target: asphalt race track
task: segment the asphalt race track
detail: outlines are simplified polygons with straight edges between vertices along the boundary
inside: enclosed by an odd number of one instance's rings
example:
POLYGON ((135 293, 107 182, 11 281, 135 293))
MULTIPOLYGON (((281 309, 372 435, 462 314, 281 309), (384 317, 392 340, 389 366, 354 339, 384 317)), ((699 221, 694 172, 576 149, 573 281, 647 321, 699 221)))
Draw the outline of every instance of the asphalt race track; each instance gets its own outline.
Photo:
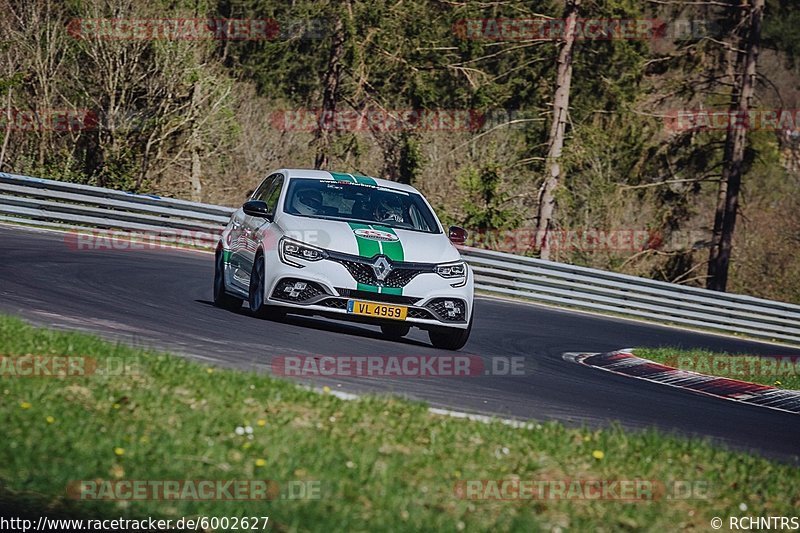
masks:
MULTIPOLYGON (((669 345, 761 354, 800 355, 800 351, 730 338, 479 297, 471 340, 460 352, 488 358, 499 356, 524 356, 528 372, 523 376, 485 376, 454 378, 350 378, 316 382, 350 392, 389 392, 425 400, 434 406, 526 419, 560 420, 571 425, 605 426, 615 419, 628 428, 658 427, 664 430, 710 437, 736 447, 796 461, 800 451, 800 416, 704 396, 580 366, 562 360, 562 352, 596 352, 628 347, 669 345)), ((315 318, 290 317, 281 322, 256 319, 245 308, 235 313, 213 307, 210 301, 214 258, 208 253, 177 250, 77 250, 69 246, 65 234, 0 225, 0 312, 19 315, 36 324, 85 330, 140 346, 155 347, 218 365, 268 370, 272 356, 290 355, 444 355, 453 353, 432 349, 425 333, 414 329, 408 339, 397 343, 382 339, 377 328, 315 318)))

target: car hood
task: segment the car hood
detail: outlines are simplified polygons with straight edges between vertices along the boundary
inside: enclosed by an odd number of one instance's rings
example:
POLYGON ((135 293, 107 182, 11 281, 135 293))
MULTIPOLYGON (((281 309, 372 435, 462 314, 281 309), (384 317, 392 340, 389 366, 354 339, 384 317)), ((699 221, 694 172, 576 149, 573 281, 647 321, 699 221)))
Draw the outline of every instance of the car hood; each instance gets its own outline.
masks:
POLYGON ((283 213, 276 221, 283 234, 294 239, 329 250, 367 257, 382 254, 393 260, 432 263, 442 263, 460 260, 460 254, 444 233, 432 234, 387 227, 375 224, 348 222, 290 215, 283 213))

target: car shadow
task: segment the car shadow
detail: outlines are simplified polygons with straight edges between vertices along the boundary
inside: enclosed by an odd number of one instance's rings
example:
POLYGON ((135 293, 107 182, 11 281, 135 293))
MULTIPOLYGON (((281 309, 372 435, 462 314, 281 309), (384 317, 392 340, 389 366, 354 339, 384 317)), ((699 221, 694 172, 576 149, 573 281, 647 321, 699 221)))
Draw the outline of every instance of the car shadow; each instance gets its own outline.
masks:
MULTIPOLYGON (((319 330, 387 341, 415 346, 432 348, 430 344, 408 338, 403 338, 395 340, 388 339, 381 333, 356 324, 339 321, 334 319, 290 314, 279 318, 270 317, 266 318, 253 317, 246 305, 234 311, 227 311, 235 314, 252 318, 256 320, 263 320, 291 325, 319 330)), ((217 308, 212 301, 196 299, 194 302, 217 308)))

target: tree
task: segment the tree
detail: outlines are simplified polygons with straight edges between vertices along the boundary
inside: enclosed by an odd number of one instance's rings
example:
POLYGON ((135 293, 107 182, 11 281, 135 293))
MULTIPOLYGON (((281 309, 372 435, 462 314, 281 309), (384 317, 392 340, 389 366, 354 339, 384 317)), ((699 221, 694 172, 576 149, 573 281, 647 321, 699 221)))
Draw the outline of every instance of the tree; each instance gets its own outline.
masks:
POLYGON ((484 164, 479 168, 467 167, 458 178, 467 195, 462 205, 465 214, 464 223, 468 228, 475 228, 481 235, 493 230, 514 228, 519 221, 518 213, 512 208, 508 206, 509 198, 507 193, 501 191, 502 177, 504 170, 500 164, 492 160, 484 164))
MULTIPOLYGON (((321 114, 321 119, 315 134, 316 151, 314 168, 319 169, 327 168, 330 164, 331 128, 335 127, 336 121, 337 104, 339 100, 339 86, 343 67, 342 63, 345 47, 346 33, 342 14, 338 13, 336 17, 333 29, 327 67, 323 81, 323 96, 321 114), (326 119, 329 115, 331 120, 326 119)), ((344 3, 343 9, 346 13, 350 11, 349 0, 344 3)))
MULTIPOLYGON (((733 237, 737 215, 743 168, 746 140, 746 126, 732 126, 728 129, 725 140, 723 162, 723 171, 718 190, 713 234, 709 256, 707 288, 712 290, 726 291, 733 237)), ((737 48, 736 75, 729 109, 732 116, 747 118, 755 88, 756 68, 764 6, 764 0, 752 0, 752 3, 741 5, 739 30, 741 34, 737 48)))
POLYGON ((562 178, 560 159, 562 154, 568 113, 572 71, 573 51, 576 37, 574 30, 581 0, 568 0, 564 11, 565 25, 564 42, 559 52, 555 92, 552 111, 552 120, 548 143, 548 152, 546 160, 547 174, 540 190, 536 220, 537 226, 537 245, 542 259, 549 259, 549 252, 547 234, 550 229, 555 209, 555 191, 559 185, 562 178))

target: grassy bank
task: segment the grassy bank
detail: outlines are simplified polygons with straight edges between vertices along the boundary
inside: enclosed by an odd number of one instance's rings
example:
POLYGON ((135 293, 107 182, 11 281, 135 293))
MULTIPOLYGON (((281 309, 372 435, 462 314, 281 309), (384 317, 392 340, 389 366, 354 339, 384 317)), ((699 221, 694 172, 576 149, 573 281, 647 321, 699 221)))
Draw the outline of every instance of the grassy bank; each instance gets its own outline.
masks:
MULTIPOLYGON (((658 348, 638 348, 634 351, 635 355, 670 366, 709 375, 729 378, 787 389, 800 390, 800 357, 787 356, 774 358, 759 357, 746 354, 732 354, 725 352, 713 352, 705 350, 685 350, 666 347, 658 348)), ((780 349, 776 348, 776 355, 780 353, 780 349)))
POLYGON ((538 424, 529 430, 431 415, 424 404, 372 396, 352 402, 305 390, 288 382, 250 373, 213 368, 168 355, 145 352, 84 335, 31 328, 15 318, 0 317, 0 352, 4 355, 88 356, 96 359, 97 371, 89 375, 65 377, 1 377, 0 416, 4 437, 0 452, 0 495, 5 512, 93 517, 270 516, 269 526, 278 530, 469 530, 550 530, 554 528, 604 531, 643 528, 662 531, 683 528, 707 530, 711 517, 735 515, 789 515, 795 510, 800 471, 796 467, 718 448, 707 443, 650 432, 634 434, 615 428, 599 431, 568 429, 557 423, 538 424), (302 481, 319 488, 319 497, 260 501, 93 501, 70 498, 66 489, 75 480, 275 480, 282 487, 302 481), (656 480, 668 492, 650 501, 632 503, 571 497, 567 499, 475 500, 458 497, 453 487, 469 480, 517 479, 528 480, 656 480), (696 488, 691 499, 667 498, 675 486, 696 488))

